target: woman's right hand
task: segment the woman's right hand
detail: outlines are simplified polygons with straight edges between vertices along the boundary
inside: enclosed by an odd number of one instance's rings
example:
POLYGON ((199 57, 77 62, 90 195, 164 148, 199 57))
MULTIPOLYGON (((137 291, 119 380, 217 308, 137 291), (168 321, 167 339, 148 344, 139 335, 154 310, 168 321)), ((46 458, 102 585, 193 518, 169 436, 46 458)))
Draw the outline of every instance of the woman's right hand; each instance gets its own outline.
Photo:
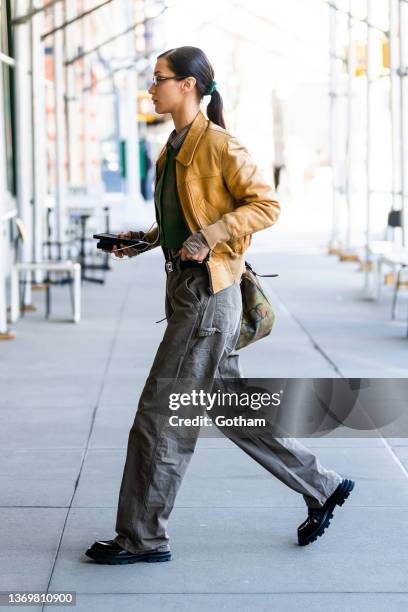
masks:
MULTIPOLYGON (((133 257, 139 254, 138 250, 134 248, 130 247, 126 247, 122 244, 118 247, 114 245, 111 252, 118 258, 123 258, 124 255, 127 255, 129 257, 133 257)), ((131 240, 136 240, 144 235, 144 232, 140 231, 128 231, 126 232, 122 232, 118 233, 118 237, 131 240)))

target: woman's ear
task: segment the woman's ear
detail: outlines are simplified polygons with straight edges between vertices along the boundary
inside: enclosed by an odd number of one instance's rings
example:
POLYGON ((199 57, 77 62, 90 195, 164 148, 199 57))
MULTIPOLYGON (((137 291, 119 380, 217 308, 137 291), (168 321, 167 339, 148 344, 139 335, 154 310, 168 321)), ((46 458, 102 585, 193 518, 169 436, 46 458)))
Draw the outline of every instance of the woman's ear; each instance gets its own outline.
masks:
POLYGON ((196 84, 196 80, 195 77, 192 76, 187 78, 183 81, 183 86, 186 92, 192 91, 194 88, 196 84))

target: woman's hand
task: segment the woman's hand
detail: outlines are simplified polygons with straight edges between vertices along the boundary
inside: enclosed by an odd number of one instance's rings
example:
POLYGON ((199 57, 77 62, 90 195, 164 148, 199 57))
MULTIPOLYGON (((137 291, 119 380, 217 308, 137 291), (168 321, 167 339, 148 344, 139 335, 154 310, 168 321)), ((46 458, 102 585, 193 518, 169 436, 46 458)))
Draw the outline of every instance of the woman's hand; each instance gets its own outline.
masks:
MULTIPOLYGON (((118 246, 114 245, 111 252, 118 258, 123 258, 124 255, 127 255, 129 257, 133 257, 139 254, 138 250, 134 248, 130 247, 126 247, 122 243, 118 246)), ((134 239, 135 241, 143 235, 143 232, 138 232, 128 231, 126 232, 122 232, 118 233, 118 238, 122 238, 132 240, 134 239)))
POLYGON ((205 258, 206 258, 210 251, 211 250, 207 247, 203 247, 199 249, 196 253, 192 254, 184 247, 183 247, 179 250, 178 254, 180 257, 182 261, 190 260, 194 260, 200 262, 198 263, 202 263, 205 258))
POLYGON ((208 245, 204 237, 200 232, 196 232, 191 235, 183 244, 181 248, 178 253, 182 261, 191 260, 198 261, 200 264, 204 261, 210 252, 208 245))

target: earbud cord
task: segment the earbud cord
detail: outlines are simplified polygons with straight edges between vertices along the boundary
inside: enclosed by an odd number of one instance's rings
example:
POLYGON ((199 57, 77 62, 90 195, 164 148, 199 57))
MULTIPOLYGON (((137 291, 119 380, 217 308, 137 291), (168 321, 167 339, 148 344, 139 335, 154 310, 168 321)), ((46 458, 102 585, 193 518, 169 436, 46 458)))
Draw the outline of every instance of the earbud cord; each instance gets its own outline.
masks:
MULTIPOLYGON (((147 245, 147 247, 139 252, 142 253, 146 251, 148 247, 152 246, 158 242, 159 238, 160 231, 159 230, 157 237, 154 242, 149 243, 149 242, 142 239, 138 240, 139 241, 131 245, 127 245, 127 246, 116 249, 116 252, 131 248, 135 246, 140 245, 141 242, 147 245)), ((111 255, 110 258, 115 261, 123 261, 123 258, 114 256, 111 255)), ((144 238, 154 225, 154 221, 151 226, 148 229, 143 235, 143 239, 144 238)), ((131 259, 131 257, 126 257, 127 260, 131 259)))

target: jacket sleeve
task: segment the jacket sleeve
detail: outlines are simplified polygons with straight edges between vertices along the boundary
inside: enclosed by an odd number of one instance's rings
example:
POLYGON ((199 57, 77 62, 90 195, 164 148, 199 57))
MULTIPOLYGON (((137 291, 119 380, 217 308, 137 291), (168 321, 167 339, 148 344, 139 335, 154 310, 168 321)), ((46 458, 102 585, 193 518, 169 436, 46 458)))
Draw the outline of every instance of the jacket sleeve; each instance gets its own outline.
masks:
POLYGON ((224 181, 228 190, 234 198, 236 205, 236 209, 223 215, 219 220, 201 230, 211 250, 218 243, 242 237, 272 226, 277 220, 280 214, 280 206, 275 197, 274 191, 271 186, 267 184, 248 152, 245 146, 241 144, 237 138, 230 136, 224 145, 221 155, 221 168, 224 181))
POLYGON ((138 231, 132 232, 132 239, 142 238, 152 244, 139 253, 140 254, 144 253, 157 247, 160 246, 160 242, 158 239, 159 229, 157 225, 150 230, 150 231, 146 233, 142 231, 138 231))

